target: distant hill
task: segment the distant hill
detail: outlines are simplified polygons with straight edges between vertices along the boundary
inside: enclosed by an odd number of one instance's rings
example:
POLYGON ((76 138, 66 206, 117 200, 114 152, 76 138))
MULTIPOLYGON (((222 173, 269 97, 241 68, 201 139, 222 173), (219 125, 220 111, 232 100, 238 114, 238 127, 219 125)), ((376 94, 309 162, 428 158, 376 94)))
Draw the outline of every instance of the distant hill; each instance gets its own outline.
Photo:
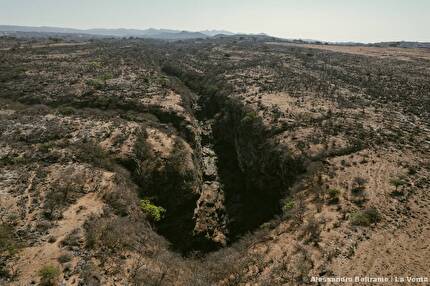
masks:
POLYGON ((399 41, 395 42, 381 42, 377 43, 369 44, 370 46, 383 47, 390 47, 409 48, 430 48, 430 42, 421 42, 403 41, 399 41))
POLYGON ((39 27, 23 26, 0 25, 0 34, 14 34, 18 33, 22 34, 37 33, 62 34, 70 34, 89 35, 109 37, 132 37, 147 38, 171 40, 190 39, 201 39, 211 37, 216 34, 233 35, 235 34, 227 31, 209 30, 198 32, 163 29, 156 29, 152 28, 143 30, 137 29, 76 29, 70 28, 48 27, 43 26, 39 27))
POLYGON ((236 34, 225 30, 205 30, 203 31, 199 31, 202 33, 210 37, 212 37, 218 35, 224 35, 231 36, 229 35, 234 35, 236 34))
POLYGON ((381 42, 371 43, 347 42, 333 42, 310 39, 291 39, 273 37, 264 33, 249 34, 239 33, 235 33, 224 30, 206 30, 194 32, 192 31, 185 31, 170 29, 157 29, 153 28, 145 29, 126 29, 122 28, 114 29, 104 28, 82 29, 67 28, 43 26, 38 27, 28 26, 6 25, 0 25, 0 36, 5 35, 29 38, 57 37, 70 37, 84 39, 90 39, 96 37, 132 37, 153 39, 172 40, 202 39, 211 38, 226 38, 250 39, 263 41, 270 40, 282 41, 300 44, 324 44, 354 46, 370 46, 386 48, 387 47, 412 48, 430 48, 430 42, 401 41, 381 42))

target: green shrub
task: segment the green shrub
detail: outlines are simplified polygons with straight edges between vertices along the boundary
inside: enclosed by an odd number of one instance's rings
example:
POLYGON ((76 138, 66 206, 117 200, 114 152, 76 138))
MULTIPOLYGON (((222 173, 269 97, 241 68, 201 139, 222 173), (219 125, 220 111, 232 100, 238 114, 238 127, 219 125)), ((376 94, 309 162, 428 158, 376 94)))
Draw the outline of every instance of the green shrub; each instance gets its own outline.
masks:
POLYGON ((242 124, 248 125, 251 124, 257 120, 258 116, 257 112, 253 111, 251 111, 247 113, 246 114, 241 120, 242 124))
POLYGON ((351 213, 350 218, 351 223, 354 225, 365 226, 369 226, 374 223, 376 223, 380 221, 380 215, 378 210, 374 208, 369 208, 363 211, 357 211, 353 213, 351 213))
POLYGON ((86 81, 86 84, 96 89, 100 89, 103 88, 104 84, 104 82, 102 80, 98 79, 90 79, 86 81))
POLYGON ((39 151, 43 153, 49 153, 51 148, 52 148, 56 145, 52 142, 44 142, 46 143, 41 143, 38 147, 39 151))
POLYGON ((102 63, 101 63, 97 61, 90 61, 88 64, 89 67, 94 70, 97 70, 102 68, 102 63))
POLYGON ((330 189, 327 191, 328 199, 328 203, 331 204, 335 204, 339 203, 340 190, 336 189, 330 189))
POLYGON ((397 192, 398 187, 402 186, 406 184, 406 181, 401 178, 395 178, 390 180, 390 184, 394 186, 397 192))
POLYGON ((353 179, 353 183, 357 186, 360 187, 364 187, 368 182, 368 180, 364 178, 360 177, 356 177, 353 179))
POLYGON ((106 81, 112 79, 113 77, 114 76, 110 73, 106 73, 99 75, 97 78, 97 79, 103 81, 106 85, 106 81))
POLYGON ((363 186, 357 186, 359 187, 355 187, 351 189, 351 191, 352 195, 357 196, 361 196, 365 194, 365 187, 363 186))
POLYGON ((64 194, 60 191, 52 189, 52 190, 47 191, 44 202, 43 207, 44 210, 43 215, 48 219, 52 220, 59 219, 59 217, 60 213, 55 211, 60 211, 61 209, 65 207, 66 203, 64 199, 64 194))
POLYGON ((58 257, 58 261, 63 264, 71 261, 73 257, 72 256, 72 255, 68 253, 65 253, 63 254, 58 257))
POLYGON ((60 274, 60 270, 55 266, 50 265, 46 265, 39 270, 39 275, 41 279, 40 285, 51 286, 58 285, 58 282, 60 274))
POLYGON ((25 69, 21 67, 17 67, 5 66, 0 69, 0 82, 6 82, 11 80, 15 80, 20 78, 25 75, 25 69))
POLYGON ((112 170, 113 166, 113 162, 110 160, 109 156, 97 143, 93 142, 85 142, 87 143, 82 143, 75 146, 77 150, 76 155, 79 160, 83 162, 89 163, 97 167, 103 168, 108 170, 112 170))
POLYGON ((73 107, 69 106, 62 106, 58 108, 58 112, 61 114, 66 116, 75 114, 76 112, 76 111, 73 107))
POLYGON ((15 253, 17 249, 17 245, 12 227, 6 224, 0 224, 0 254, 1 256, 6 255, 11 255, 15 253))
POLYGON ((368 182, 367 180, 361 177, 355 177, 353 181, 353 186, 351 190, 351 193, 355 196, 360 196, 364 195, 366 189, 366 185, 368 182))
POLYGON ((88 79, 86 82, 86 84, 96 89, 101 89, 107 84, 107 80, 114 78, 112 77, 114 76, 110 73, 105 73, 97 76, 96 78, 92 79, 88 79))
POLYGON ((302 196, 300 196, 295 198, 295 201, 293 198, 289 198, 285 199, 282 206, 283 214, 284 218, 288 219, 292 218, 293 220, 293 224, 298 225, 296 224, 301 224, 303 221, 305 210, 306 208, 304 200, 302 196))
POLYGON ((320 221, 318 221, 313 217, 311 218, 310 218, 304 226, 303 229, 303 236, 306 237, 305 243, 312 242, 317 243, 320 239, 321 228, 320 227, 320 221))
POLYGON ((149 216, 150 219, 156 222, 160 221, 163 218, 166 211, 163 207, 157 206, 153 204, 147 199, 143 199, 140 203, 140 206, 144 213, 149 216))
POLYGON ((288 199, 284 200, 282 208, 284 214, 287 214, 294 208, 295 204, 293 199, 291 198, 286 198, 288 199))
POLYGON ((411 175, 415 175, 417 172, 418 171, 416 166, 410 166, 408 169, 408 174, 411 175))
POLYGON ((66 247, 73 248, 71 247, 78 246, 79 248, 80 244, 80 240, 81 236, 79 228, 74 230, 68 234, 66 236, 61 242, 61 246, 66 247))
POLYGON ((371 222, 372 223, 376 223, 380 221, 381 217, 379 211, 375 208, 369 208, 364 211, 364 212, 369 218, 371 222))

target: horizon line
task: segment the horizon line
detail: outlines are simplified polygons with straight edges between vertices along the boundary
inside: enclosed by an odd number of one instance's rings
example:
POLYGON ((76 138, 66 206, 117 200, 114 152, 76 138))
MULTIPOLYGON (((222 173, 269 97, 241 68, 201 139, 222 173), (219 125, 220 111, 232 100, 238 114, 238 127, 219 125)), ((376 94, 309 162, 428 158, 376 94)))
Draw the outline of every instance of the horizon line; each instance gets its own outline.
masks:
MULTIPOLYGON (((110 27, 81 27, 80 28, 76 27, 58 25, 27 25, 5 24, 0 24, 0 26, 18 27, 35 28, 52 28, 69 29, 82 31, 86 31, 99 29, 110 30, 136 30, 141 31, 153 29, 154 30, 169 30, 183 32, 190 32, 195 33, 209 31, 223 31, 231 33, 235 35, 264 35, 285 40, 295 40, 310 41, 333 44, 351 43, 356 44, 365 44, 388 43, 410 42, 423 43, 430 43, 430 40, 404 40, 406 39, 398 40, 365 41, 347 40, 342 41, 334 40, 326 40, 306 38, 304 37, 287 38, 283 36, 274 35, 264 32, 254 32, 250 33, 240 32, 234 32, 227 29, 221 28, 220 29, 214 28, 209 28, 196 30, 182 29, 166 27, 155 28, 154 25, 146 28, 128 27, 119 26, 115 27, 110 26, 110 27)), ((47 32, 40 32, 43 33, 49 33, 47 32)))

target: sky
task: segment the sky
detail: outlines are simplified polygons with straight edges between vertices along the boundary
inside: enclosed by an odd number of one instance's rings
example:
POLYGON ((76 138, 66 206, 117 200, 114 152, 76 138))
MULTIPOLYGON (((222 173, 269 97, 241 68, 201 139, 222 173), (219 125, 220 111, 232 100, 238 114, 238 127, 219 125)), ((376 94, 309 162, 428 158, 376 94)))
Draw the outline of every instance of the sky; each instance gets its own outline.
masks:
POLYGON ((0 0, 0 25, 50 26, 76 28, 165 28, 195 31, 210 29, 225 29, 233 32, 254 33, 264 33, 285 38, 313 39, 327 41, 348 41, 371 42, 407 40, 414 41, 430 41, 430 0, 232 0, 82 0, 0 0))

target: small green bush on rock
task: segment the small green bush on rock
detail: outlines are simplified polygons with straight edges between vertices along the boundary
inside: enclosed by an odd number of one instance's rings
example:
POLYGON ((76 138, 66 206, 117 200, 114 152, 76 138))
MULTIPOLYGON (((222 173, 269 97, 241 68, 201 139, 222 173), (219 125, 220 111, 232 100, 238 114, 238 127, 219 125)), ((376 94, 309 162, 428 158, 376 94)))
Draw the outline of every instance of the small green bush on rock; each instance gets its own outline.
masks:
POLYGON ((288 214, 288 212, 292 210, 294 208, 295 204, 293 199, 289 198, 285 200, 284 200, 282 208, 284 214, 288 214))
POLYGON ((152 220, 156 222, 160 221, 163 218, 166 211, 163 207, 154 205, 148 199, 144 199, 140 201, 140 206, 144 213, 152 220))

